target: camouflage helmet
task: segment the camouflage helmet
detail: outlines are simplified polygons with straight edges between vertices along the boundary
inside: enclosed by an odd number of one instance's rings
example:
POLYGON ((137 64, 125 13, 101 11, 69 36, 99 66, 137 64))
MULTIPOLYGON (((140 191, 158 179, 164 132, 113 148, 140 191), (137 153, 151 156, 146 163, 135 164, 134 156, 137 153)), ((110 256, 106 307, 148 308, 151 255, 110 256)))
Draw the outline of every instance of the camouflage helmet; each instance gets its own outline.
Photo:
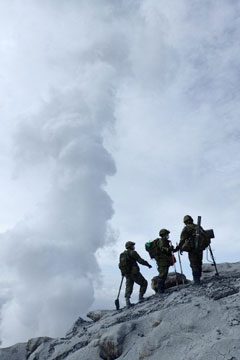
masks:
POLYGON ((189 221, 192 222, 193 222, 193 218, 189 215, 185 215, 183 219, 183 221, 184 223, 189 221))
POLYGON ((159 231, 159 235, 162 236, 166 234, 169 234, 170 232, 170 231, 166 229, 162 229, 159 231))
POLYGON ((135 245, 135 243, 130 241, 129 241, 125 243, 125 247, 126 249, 130 248, 135 245))

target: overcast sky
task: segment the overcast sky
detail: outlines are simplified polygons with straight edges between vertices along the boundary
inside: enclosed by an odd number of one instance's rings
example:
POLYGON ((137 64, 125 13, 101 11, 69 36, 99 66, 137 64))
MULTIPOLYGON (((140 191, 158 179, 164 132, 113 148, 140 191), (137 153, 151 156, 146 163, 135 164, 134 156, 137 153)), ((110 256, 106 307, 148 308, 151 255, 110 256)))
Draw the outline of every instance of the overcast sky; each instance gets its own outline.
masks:
MULTIPOLYGON (((148 256, 144 249, 145 242, 158 236, 161 227, 170 229, 173 243, 179 240, 184 215, 201 216, 203 228, 214 228, 216 237, 212 245, 217 262, 238 261, 240 248, 237 228, 240 209, 240 144, 239 97, 240 65, 239 61, 240 5, 238 1, 136 0, 10 0, 0 2, 0 116, 1 122, 0 145, 0 201, 2 209, 0 216, 0 337, 4 346, 36 336, 63 336, 79 315, 83 316, 91 308, 113 308, 121 277, 117 266, 119 253, 128 239, 136 242, 136 250, 147 260, 148 256)), ((148 281, 157 273, 154 261, 152 269, 140 268, 148 281)), ((186 254, 182 257, 184 272, 191 277, 186 254)), ((135 286, 135 297, 139 289, 135 286)))

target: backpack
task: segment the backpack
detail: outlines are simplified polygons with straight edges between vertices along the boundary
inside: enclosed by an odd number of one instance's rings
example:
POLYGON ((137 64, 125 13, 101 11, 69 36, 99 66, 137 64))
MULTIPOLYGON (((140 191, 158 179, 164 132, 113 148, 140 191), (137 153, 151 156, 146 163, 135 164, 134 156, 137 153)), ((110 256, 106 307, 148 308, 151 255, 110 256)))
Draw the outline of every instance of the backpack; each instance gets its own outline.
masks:
POLYGON ((198 243, 198 249, 202 251, 204 250, 210 245, 211 239, 208 235, 207 237, 206 231, 201 228, 200 233, 200 235, 198 243))
POLYGON ((150 242, 145 243, 145 250, 148 252, 151 259, 154 258, 155 258, 159 255, 159 251, 158 242, 159 238, 156 239, 152 241, 148 241, 150 242))
MULTIPOLYGON (((211 238, 214 238, 214 233, 212 229, 210 230, 205 230, 202 228, 200 228, 200 235, 199 237, 197 250, 203 251, 204 250, 209 246, 211 242, 211 238)), ((185 242, 183 246, 182 245, 182 250, 188 252, 194 249, 195 249, 196 231, 197 230, 195 230, 190 238, 185 240, 185 242)))
POLYGON ((200 236, 199 241, 198 247, 200 250, 204 250, 210 245, 211 241, 211 239, 215 237, 214 235, 214 231, 212 229, 208 230, 204 230, 201 228, 200 236))
POLYGON ((123 276, 124 276, 131 273, 132 266, 132 262, 129 255, 127 250, 124 251, 124 252, 120 254, 119 261, 119 268, 123 276))

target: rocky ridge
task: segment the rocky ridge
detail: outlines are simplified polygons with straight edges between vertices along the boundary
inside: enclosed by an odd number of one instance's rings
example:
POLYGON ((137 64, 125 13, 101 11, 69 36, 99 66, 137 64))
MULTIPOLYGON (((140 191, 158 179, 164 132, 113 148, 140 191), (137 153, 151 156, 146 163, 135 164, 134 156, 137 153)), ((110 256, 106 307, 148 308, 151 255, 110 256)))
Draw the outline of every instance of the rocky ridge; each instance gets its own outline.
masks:
POLYGON ((191 284, 170 288, 160 297, 153 295, 148 300, 129 309, 124 308, 119 311, 115 310, 104 310, 92 311, 87 315, 92 321, 87 321, 79 318, 63 338, 38 337, 30 340, 26 343, 17 344, 7 348, 0 349, 0 360, 91 360, 111 360, 115 359, 138 360, 148 359, 153 360, 168 360, 172 359, 185 360, 240 360, 240 300, 239 296, 240 282, 240 262, 231 264, 225 263, 218 265, 220 276, 215 276, 214 268, 208 264, 204 264, 204 273, 202 287, 197 287, 191 284))

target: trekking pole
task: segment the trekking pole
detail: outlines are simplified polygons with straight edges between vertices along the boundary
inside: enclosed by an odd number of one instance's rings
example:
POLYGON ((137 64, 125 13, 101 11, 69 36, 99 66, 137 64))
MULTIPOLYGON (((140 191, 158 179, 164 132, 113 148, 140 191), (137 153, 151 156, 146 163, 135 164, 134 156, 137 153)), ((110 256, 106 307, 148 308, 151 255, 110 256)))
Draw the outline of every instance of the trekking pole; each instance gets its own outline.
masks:
POLYGON ((119 310, 120 306, 119 302, 119 298, 122 285, 124 277, 123 275, 122 277, 118 293, 117 299, 115 301, 115 305, 117 310, 119 310))
MULTIPOLYGON (((182 283, 185 284, 185 282, 183 274, 182 266, 180 254, 180 250, 178 250, 178 256, 180 268, 181 273, 182 283)), ((178 243, 175 244, 178 246, 178 243)))
POLYGON ((201 216, 198 216, 197 225, 196 233, 195 242, 195 249, 198 249, 199 243, 200 234, 201 224, 201 216))
POLYGON ((210 243, 209 245, 209 249, 213 264, 212 264, 215 268, 216 273, 214 274, 217 276, 219 276, 219 273, 218 272, 216 263, 214 257, 211 247, 210 243))
MULTIPOLYGON (((179 285, 177 275, 176 267, 175 263, 176 261, 173 251, 171 251, 172 259, 173 264, 175 273, 176 281, 177 288, 179 291, 179 285)), ((170 246, 172 246, 172 242, 170 240, 170 246)))
MULTIPOLYGON (((174 262, 174 268, 175 272, 176 280, 177 289, 179 290, 179 285, 177 275, 176 266, 174 262)), ((174 257, 174 259, 175 259, 175 258, 174 257)))

